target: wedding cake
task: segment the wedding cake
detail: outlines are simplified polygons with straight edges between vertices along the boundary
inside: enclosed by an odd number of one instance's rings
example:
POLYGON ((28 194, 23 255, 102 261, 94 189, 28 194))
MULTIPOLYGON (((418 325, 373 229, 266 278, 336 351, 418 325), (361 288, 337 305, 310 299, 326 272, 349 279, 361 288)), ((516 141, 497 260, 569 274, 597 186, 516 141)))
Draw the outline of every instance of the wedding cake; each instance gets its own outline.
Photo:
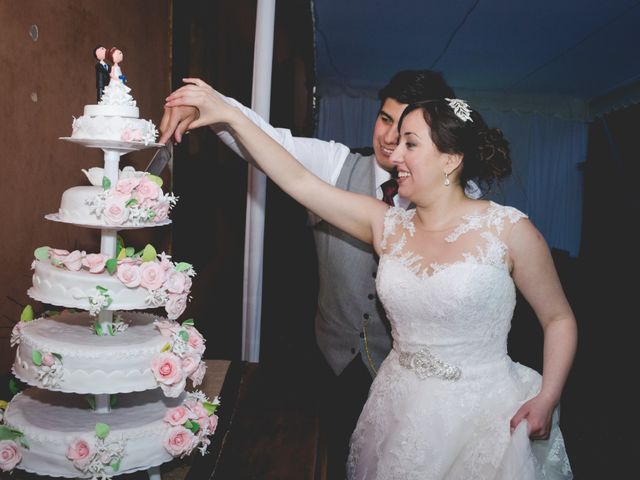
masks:
MULTIPOLYGON (((27 292, 32 298, 49 305, 63 307, 59 312, 47 311, 38 318, 28 306, 12 331, 11 346, 17 346, 13 374, 31 387, 15 395, 8 405, 0 401, 0 471, 10 471, 15 468, 42 475, 58 477, 103 479, 140 470, 148 470, 151 479, 160 479, 159 465, 198 449, 204 455, 217 425, 218 398, 209 399, 200 391, 187 392, 187 381, 196 388, 202 381, 207 367, 202 359, 206 343, 191 319, 177 322, 187 306, 194 270, 189 263, 172 261, 171 257, 149 245, 138 251, 125 245, 118 229, 154 226, 168 222, 168 213, 177 198, 162 192, 160 179, 127 167, 121 171, 112 162, 124 152, 109 151, 110 141, 117 136, 112 129, 102 137, 98 127, 105 118, 129 118, 121 113, 138 114, 132 109, 88 109, 92 132, 74 123, 74 135, 93 140, 85 145, 105 150, 105 168, 85 171, 91 182, 101 184, 64 191, 58 215, 67 223, 101 229, 100 252, 94 253, 43 246, 34 250, 33 285, 27 292), (167 317, 139 311, 148 309, 163 309, 167 317), (108 141, 103 145, 92 141, 102 138, 108 141)), ((121 135, 131 125, 121 120, 119 142, 125 142, 125 152, 147 147, 145 137, 121 135)), ((105 97, 128 95, 112 78, 115 93, 105 90, 105 97)))

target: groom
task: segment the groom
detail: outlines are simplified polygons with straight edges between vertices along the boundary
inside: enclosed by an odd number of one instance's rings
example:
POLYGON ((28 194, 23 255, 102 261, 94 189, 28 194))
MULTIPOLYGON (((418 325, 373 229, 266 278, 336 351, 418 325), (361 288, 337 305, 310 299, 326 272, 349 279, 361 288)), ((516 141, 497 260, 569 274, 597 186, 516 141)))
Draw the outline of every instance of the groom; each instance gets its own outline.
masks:
POLYGON ((109 64, 105 62, 106 52, 106 48, 102 45, 98 45, 94 50, 94 56, 97 61, 95 65, 97 101, 99 103, 101 99, 104 88, 110 82, 110 68, 109 64))
MULTIPOLYGON (((329 479, 344 479, 350 437, 366 399, 372 380, 391 347, 389 325, 376 294, 375 279, 378 261, 371 248, 318 218, 314 226, 314 232, 318 261, 319 284, 318 305, 315 321, 316 341, 326 361, 319 386, 322 395, 323 416, 322 423, 327 438, 329 479)), ((409 202, 397 196, 391 187, 384 196, 382 184, 393 186, 392 173, 394 166, 389 158, 398 141, 398 120, 407 104, 433 98, 456 98, 453 90, 448 86, 439 72, 424 70, 409 70, 397 72, 379 92, 380 106, 372 135, 373 153, 365 154, 358 153, 341 144, 309 138, 294 137, 288 129, 274 128, 254 112, 231 98, 225 97, 226 101, 238 107, 250 119, 285 148, 308 169, 324 180, 342 189, 368 194, 405 208, 409 202)), ((159 142, 164 143, 173 137, 176 142, 180 142, 189 125, 199 115, 194 107, 166 108, 160 126, 161 135, 159 142)), ((230 133, 215 125, 214 130, 223 142, 243 158, 250 161, 238 147, 230 133)))

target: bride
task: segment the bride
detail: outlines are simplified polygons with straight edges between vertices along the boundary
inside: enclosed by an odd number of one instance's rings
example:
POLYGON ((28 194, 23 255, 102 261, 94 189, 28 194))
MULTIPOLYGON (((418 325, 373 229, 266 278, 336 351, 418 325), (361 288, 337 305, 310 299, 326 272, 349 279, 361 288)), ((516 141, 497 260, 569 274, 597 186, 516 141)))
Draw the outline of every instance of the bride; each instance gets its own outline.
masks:
POLYGON ((560 284, 547 243, 526 215, 514 208, 466 197, 463 186, 472 179, 486 190, 512 172, 508 144, 499 130, 488 128, 479 113, 460 99, 439 99, 408 105, 401 118, 399 143, 391 157, 398 171, 399 193, 417 206, 411 211, 390 207, 380 200, 335 188, 316 178, 237 109, 224 102, 213 88, 198 79, 185 79, 187 84, 168 96, 166 107, 195 106, 200 114, 187 128, 224 123, 267 175, 298 202, 356 238, 372 244, 381 259, 376 280, 378 293, 392 326, 394 346, 378 372, 352 438, 347 468, 349 479, 567 479, 573 477, 558 423, 558 404, 576 351, 577 323, 560 284), (515 304, 516 287, 532 306, 544 331, 543 375, 511 360, 507 354, 507 337, 515 304))

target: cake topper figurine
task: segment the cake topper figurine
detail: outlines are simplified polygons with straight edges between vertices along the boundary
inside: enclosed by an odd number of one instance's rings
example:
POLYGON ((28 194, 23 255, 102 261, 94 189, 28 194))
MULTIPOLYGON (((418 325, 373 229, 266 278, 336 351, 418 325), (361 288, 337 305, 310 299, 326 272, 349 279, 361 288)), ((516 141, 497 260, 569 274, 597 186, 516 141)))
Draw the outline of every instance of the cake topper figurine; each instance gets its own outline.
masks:
POLYGON ((110 72, 111 68, 108 63, 105 62, 106 53, 106 49, 103 45, 99 45, 94 48, 94 56, 97 61, 95 65, 96 79, 96 83, 97 101, 99 102, 102 96, 104 87, 107 85, 110 79, 110 72))
POLYGON ((123 54, 121 50, 116 47, 112 47, 106 54, 107 59, 112 62, 112 65, 110 73, 111 80, 110 83, 114 81, 119 81, 126 85, 126 77, 122 73, 119 63, 123 61, 123 54))

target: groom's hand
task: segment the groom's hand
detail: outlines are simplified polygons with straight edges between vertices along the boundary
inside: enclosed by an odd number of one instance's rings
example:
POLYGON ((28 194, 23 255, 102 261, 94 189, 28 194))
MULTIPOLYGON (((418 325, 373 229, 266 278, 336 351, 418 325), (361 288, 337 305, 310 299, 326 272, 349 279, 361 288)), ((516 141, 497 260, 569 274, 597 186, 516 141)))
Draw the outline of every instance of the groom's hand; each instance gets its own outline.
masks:
POLYGON ((199 117, 199 112, 195 106, 183 106, 169 107, 165 106, 163 116, 159 127, 161 134, 160 138, 157 143, 165 144, 172 136, 176 143, 180 143, 183 135, 187 132, 190 124, 199 117))

